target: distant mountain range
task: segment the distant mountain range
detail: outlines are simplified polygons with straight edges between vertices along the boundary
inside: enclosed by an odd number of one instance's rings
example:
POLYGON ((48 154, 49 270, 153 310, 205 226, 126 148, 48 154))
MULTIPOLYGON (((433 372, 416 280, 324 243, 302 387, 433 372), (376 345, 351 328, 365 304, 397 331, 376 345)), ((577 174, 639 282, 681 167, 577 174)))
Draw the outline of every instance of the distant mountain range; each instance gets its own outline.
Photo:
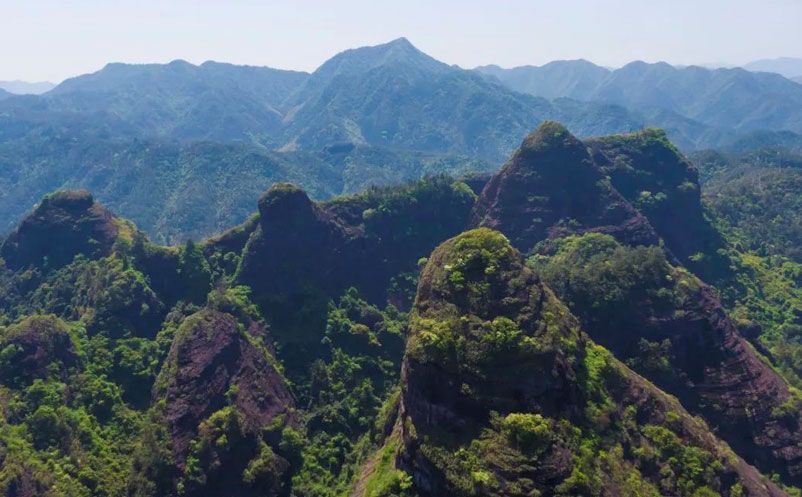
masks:
POLYGON ((750 71, 769 72, 780 74, 790 79, 802 77, 802 58, 797 58, 783 57, 772 59, 761 59, 744 65, 743 68, 750 71))
POLYGON ((57 86, 55 84, 48 82, 31 82, 16 80, 12 81, 0 81, 0 89, 4 90, 9 93, 21 95, 30 94, 42 94, 51 90, 57 86))
POLYGON ((460 174, 491 168, 505 159, 528 132, 546 120, 560 120, 581 137, 627 132, 649 126, 662 127, 681 149, 781 146, 802 143, 802 86, 776 74, 754 73, 741 69, 676 68, 669 65, 635 62, 614 71, 585 61, 557 61, 544 66, 507 69, 491 66, 467 70, 435 60, 403 38, 381 45, 348 50, 333 57, 312 73, 207 62, 197 66, 180 60, 165 64, 109 64, 98 72, 71 78, 42 95, 11 95, 0 90, 0 183, 7 187, 0 197, 1 229, 8 229, 43 194, 61 187, 91 188, 100 200, 136 222, 160 243, 205 235, 245 218, 247 208, 271 181, 296 181, 318 199, 440 172, 460 174), (221 187, 232 174, 243 171, 247 180, 221 187), (192 201, 202 195, 205 208, 192 209, 192 201))
POLYGON ((622 106, 641 116, 646 124, 665 128, 673 138, 686 148, 703 145, 722 145, 737 135, 758 130, 787 131, 802 133, 802 87, 777 74, 751 72, 741 68, 712 70, 694 66, 678 68, 665 63, 650 64, 642 62, 633 62, 619 69, 609 70, 583 60, 553 62, 540 67, 530 66, 507 69, 491 66, 478 67, 476 71, 494 79, 517 91, 547 98, 567 97, 574 99, 622 106))
POLYGON ((641 128, 642 122, 620 106, 537 98, 512 91, 473 72, 444 64, 418 51, 404 38, 383 45, 350 50, 334 57, 312 74, 212 63, 195 66, 179 60, 166 65, 135 65, 111 64, 96 73, 70 79, 43 96, 7 99, 0 111, 23 134, 42 125, 60 126, 117 137, 247 142, 271 149, 289 150, 306 149, 318 150, 333 143, 347 142, 357 144, 421 150, 429 152, 467 153, 499 162, 515 147, 517 139, 545 119, 561 119, 583 136, 641 128))

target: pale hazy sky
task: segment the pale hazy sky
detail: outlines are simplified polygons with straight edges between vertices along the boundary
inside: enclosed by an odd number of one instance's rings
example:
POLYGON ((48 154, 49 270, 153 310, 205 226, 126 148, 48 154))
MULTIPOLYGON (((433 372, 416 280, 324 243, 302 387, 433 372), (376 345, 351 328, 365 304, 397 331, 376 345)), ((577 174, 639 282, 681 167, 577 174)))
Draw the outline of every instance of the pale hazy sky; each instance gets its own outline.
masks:
POLYGON ((59 81, 70 76, 97 70, 108 62, 165 62, 179 58, 195 63, 212 60, 310 71, 342 49, 381 43, 404 35, 420 49, 445 62, 466 67, 494 63, 504 66, 540 64, 556 59, 585 58, 602 65, 618 66, 635 59, 683 64, 698 63, 742 63, 756 59, 783 56, 802 57, 802 0, 395 0, 299 0, 282 2, 265 0, 0 0, 0 80, 14 79, 59 81))

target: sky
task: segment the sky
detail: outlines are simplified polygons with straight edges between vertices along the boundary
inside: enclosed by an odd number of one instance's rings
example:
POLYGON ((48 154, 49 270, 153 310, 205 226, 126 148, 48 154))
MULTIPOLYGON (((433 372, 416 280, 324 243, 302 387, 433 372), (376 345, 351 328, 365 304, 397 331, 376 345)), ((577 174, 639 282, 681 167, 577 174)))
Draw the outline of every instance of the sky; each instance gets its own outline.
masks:
POLYGON ((664 61, 675 64, 741 64, 756 59, 786 56, 802 58, 802 0, 382 0, 307 0, 277 1, 261 0, 0 0, 0 80, 59 81, 71 76, 99 70, 108 62, 147 63, 183 59, 196 64, 208 60, 311 71, 343 49, 378 44, 403 36, 420 49, 442 61, 468 68, 492 63, 507 67, 528 64, 540 65, 552 60, 585 58, 603 66, 617 67, 633 60, 664 61))

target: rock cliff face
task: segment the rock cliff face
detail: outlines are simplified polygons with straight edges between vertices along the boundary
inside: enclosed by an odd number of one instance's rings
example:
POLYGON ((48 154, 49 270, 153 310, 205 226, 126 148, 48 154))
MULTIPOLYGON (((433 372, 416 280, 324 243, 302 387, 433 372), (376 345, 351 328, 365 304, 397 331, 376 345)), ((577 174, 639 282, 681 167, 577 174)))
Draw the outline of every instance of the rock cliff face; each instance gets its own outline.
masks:
POLYGON ((667 396, 587 339, 568 310, 522 261, 520 255, 500 233, 480 228, 448 240, 435 250, 421 275, 404 365, 400 428, 403 445, 397 460, 398 466, 411 474, 416 490, 423 496, 478 495, 701 495, 711 491, 723 496, 749 495, 776 496, 785 495, 732 453, 701 424, 685 412, 677 401, 667 396), (692 476, 676 466, 676 458, 696 458, 704 469, 692 476))
POLYGON ((659 239, 648 221, 618 193, 593 160, 586 146, 558 123, 548 121, 524 139, 521 146, 501 169, 485 186, 473 211, 472 226, 483 226, 503 231, 518 250, 528 251, 538 242, 551 237, 590 231, 608 233, 629 244, 655 244, 659 239))
POLYGON ((162 417, 169 427, 176 467, 183 476, 183 486, 191 495, 214 495, 222 491, 239 495, 280 495, 288 477, 289 462, 278 452, 276 440, 265 439, 263 432, 272 426, 273 431, 298 425, 292 398, 285 380, 276 367, 270 352, 264 343, 265 329, 256 321, 216 309, 205 309, 186 318, 178 329, 167 359, 154 389, 154 401, 163 399, 162 417), (259 486, 243 477, 243 472, 266 451, 269 455, 269 475, 259 486), (193 466, 202 466, 206 473, 202 480, 193 479, 193 466))
POLYGON ((109 254, 118 234, 119 228, 113 215, 101 205, 95 202, 91 194, 85 191, 59 191, 44 198, 34 211, 23 220, 19 226, 5 241, 0 249, 0 253, 10 268, 15 269, 34 265, 41 266, 46 260, 48 269, 58 268, 71 262, 76 255, 82 254, 88 258, 98 258, 109 254))
POLYGON ((587 140, 586 145, 591 149, 594 161, 610 179, 613 186, 647 218, 668 247, 681 263, 708 281, 713 281, 726 275, 726 261, 718 260, 717 250, 724 247, 725 243, 720 235, 704 217, 701 199, 698 171, 669 141, 664 132, 660 130, 649 129, 637 133, 618 135, 587 140), (706 253, 706 259, 697 256, 706 253))
POLYGON ((288 374, 307 369, 306 365, 320 355, 320 343, 324 333, 328 302, 352 286, 370 302, 383 305, 387 302, 388 290, 397 276, 416 271, 418 259, 427 255, 440 241, 461 231, 466 224, 475 196, 465 184, 442 178, 395 189, 378 189, 326 203, 313 203, 301 189, 289 184, 274 185, 260 200, 258 224, 248 239, 236 277, 237 281, 253 288, 253 298, 270 321, 274 337, 281 346, 280 355, 289 366, 288 374))
POLYGON ((739 333, 711 288, 685 270, 672 267, 657 248, 624 249, 609 237, 587 235, 564 242, 544 267, 544 276, 561 298, 568 302, 590 336, 667 392, 676 396, 689 411, 702 416, 718 435, 745 459, 767 473, 777 473, 796 486, 802 483, 802 416, 799 408, 802 400, 739 333))
POLYGON ((242 282, 249 285, 256 294, 296 293, 308 288, 327 290, 341 286, 348 267, 355 267, 364 244, 359 242, 360 233, 346 225, 339 219, 311 201, 304 191, 290 184, 276 184, 259 201, 259 224, 246 245, 239 274, 242 282))

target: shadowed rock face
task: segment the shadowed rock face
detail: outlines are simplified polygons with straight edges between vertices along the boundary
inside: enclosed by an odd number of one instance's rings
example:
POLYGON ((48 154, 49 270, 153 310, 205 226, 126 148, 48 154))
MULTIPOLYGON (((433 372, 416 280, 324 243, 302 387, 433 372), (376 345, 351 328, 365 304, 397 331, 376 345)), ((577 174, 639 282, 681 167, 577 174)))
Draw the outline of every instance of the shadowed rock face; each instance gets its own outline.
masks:
POLYGON ((381 305, 386 303, 393 278, 402 273, 416 271, 418 259, 427 255, 440 241, 461 231, 465 227, 475 196, 466 185, 447 179, 435 179, 395 190, 380 190, 324 203, 313 203, 302 190, 290 184, 276 184, 265 193, 259 203, 259 219, 244 248, 236 279, 253 288, 253 298, 270 322, 272 334, 281 345, 281 358, 288 366, 288 374, 305 371, 305 365, 319 355, 329 301, 354 286, 367 301, 381 305))
POLYGON ((424 496, 464 495, 469 466, 475 457, 485 475, 473 491, 478 495, 527 495, 584 494, 571 477, 579 456, 579 448, 557 435, 560 429, 552 420, 566 420, 602 445, 597 447, 609 455, 617 443, 626 444, 617 469, 600 469, 600 495, 629 495, 621 486, 621 471, 630 464, 638 466, 642 485, 662 488, 663 495, 690 495, 694 490, 671 490, 660 469, 660 456, 645 464, 638 454, 660 453, 647 434, 655 426, 665 427, 685 446, 694 447, 721 467, 707 484, 721 495, 728 495, 735 482, 750 496, 779 496, 786 495, 740 459, 672 399, 591 343, 579 329, 579 323, 530 269, 523 265, 520 255, 501 234, 485 229, 471 230, 443 243, 432 254, 420 278, 403 369, 400 432, 403 445, 396 463, 411 474, 417 491, 424 496), (548 426, 537 448, 525 449, 505 436, 504 422, 523 417, 548 426), (591 413, 599 401, 607 403, 609 411, 602 419, 591 413))
POLYGON ((661 379, 658 375, 644 374, 669 393, 677 396, 690 411, 701 415, 722 439, 726 440, 738 454, 767 473, 778 472, 791 484, 802 485, 802 418, 798 408, 778 415, 784 403, 794 402, 788 384, 763 360, 758 357, 753 347, 740 335, 711 288, 701 283, 699 289, 678 309, 653 313, 644 301, 640 312, 634 311, 626 321, 589 324, 588 331, 595 340, 611 349, 619 358, 634 358, 639 353, 636 343, 641 337, 655 343, 670 339, 669 359, 675 375, 669 379, 661 379))
POLYGON ((707 281, 714 281, 726 275, 727 261, 718 260, 717 250, 723 248, 725 244, 721 236, 704 217, 697 169, 668 141, 664 131, 648 129, 637 133, 590 139, 585 142, 592 152, 594 161, 610 179, 614 187, 646 217, 679 261, 707 281), (701 253, 706 254, 707 258, 703 260, 695 260, 690 257, 701 253))
POLYGON ((655 244, 659 239, 648 221, 631 206, 613 187, 592 159, 585 145, 556 122, 547 122, 526 138, 511 158, 483 189, 472 216, 472 225, 488 227, 502 231, 517 249, 527 252, 538 242, 551 237, 590 231, 608 233, 628 244, 655 244))
POLYGON ((49 270, 69 264, 77 254, 82 254, 91 259, 108 255, 117 236, 118 228, 113 215, 101 205, 95 202, 91 194, 85 191, 60 191, 45 197, 35 210, 23 220, 19 226, 5 241, 0 249, 0 253, 10 268, 17 269, 34 265, 41 265, 46 259, 49 270))
POLYGON ((345 276, 344 272, 349 266, 354 267, 360 255, 357 251, 365 244, 356 242, 359 233, 345 226, 340 220, 312 202, 304 191, 293 185, 277 183, 259 201, 259 224, 246 245, 239 274, 242 282, 251 286, 255 294, 280 292, 290 294, 312 288, 327 290, 337 288, 345 276))
POLYGON ((241 329, 241 323, 231 314, 210 310, 203 310, 187 318, 179 328, 159 380, 154 390, 154 399, 165 398, 165 417, 171 428, 174 452, 179 466, 183 466, 190 442, 195 436, 201 422, 230 403, 242 414, 246 432, 255 433, 278 416, 290 414, 293 400, 282 376, 274 367, 266 349, 254 344, 264 336, 264 330, 255 322, 248 323, 247 329, 241 329), (230 393, 233 386, 237 393, 230 393))
POLYGON ((285 427, 297 428, 299 424, 294 411, 294 401, 284 378, 275 366, 272 354, 264 344, 265 330, 260 323, 236 310, 238 317, 228 312, 207 308, 184 319, 177 332, 169 353, 153 391, 154 402, 163 401, 158 411, 170 434, 176 474, 183 474, 183 493, 190 496, 237 495, 248 497, 285 495, 288 487, 290 463, 278 450, 280 432, 285 427), (243 474, 256 461, 264 461, 266 472, 250 480, 243 474), (191 456, 204 475, 201 479, 192 479, 192 466, 187 462, 191 456), (273 435, 265 435, 269 429, 273 435))
POLYGON ((778 473, 790 484, 799 485, 802 481, 802 416, 799 411, 799 400, 787 383, 754 349, 738 332, 733 322, 722 307, 713 289, 685 270, 670 266, 656 247, 625 249, 608 237, 597 235, 553 242, 563 245, 542 268, 544 277, 562 299, 569 303, 591 337, 669 394, 675 395, 690 412, 702 416, 718 436, 727 442, 740 456, 766 473, 778 473))

